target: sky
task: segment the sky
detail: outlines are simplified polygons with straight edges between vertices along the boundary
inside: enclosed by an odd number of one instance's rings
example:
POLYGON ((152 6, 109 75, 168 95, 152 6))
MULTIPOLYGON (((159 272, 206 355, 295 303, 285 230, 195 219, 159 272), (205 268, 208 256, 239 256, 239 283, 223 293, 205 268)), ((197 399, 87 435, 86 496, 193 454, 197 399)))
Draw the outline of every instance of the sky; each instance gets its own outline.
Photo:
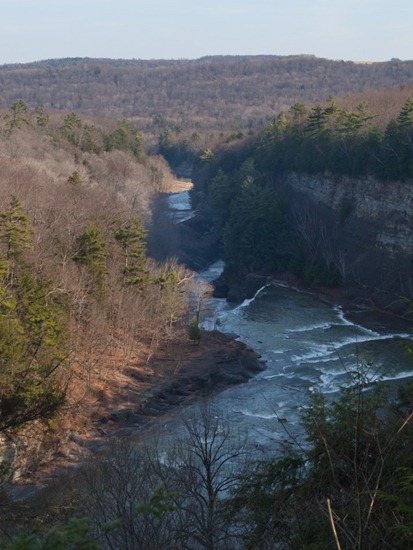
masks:
POLYGON ((0 64, 15 63, 70 57, 81 57, 123 59, 194 59, 208 55, 288 55, 307 54, 335 60, 370 61, 385 61, 395 58, 406 60, 413 60, 413 0, 0 0, 0 64))

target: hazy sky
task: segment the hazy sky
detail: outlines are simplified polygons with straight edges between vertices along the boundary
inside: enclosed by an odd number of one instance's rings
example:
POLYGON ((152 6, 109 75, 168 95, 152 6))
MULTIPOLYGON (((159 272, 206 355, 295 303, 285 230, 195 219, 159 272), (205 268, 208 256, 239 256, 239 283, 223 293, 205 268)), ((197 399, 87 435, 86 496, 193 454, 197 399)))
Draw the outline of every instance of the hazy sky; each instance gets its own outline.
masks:
POLYGON ((333 59, 377 61, 394 58, 413 59, 413 0, 88 0, 0 0, 0 64, 66 57, 99 57, 131 59, 176 58, 196 58, 208 55, 274 54, 278 55, 307 54, 333 59))

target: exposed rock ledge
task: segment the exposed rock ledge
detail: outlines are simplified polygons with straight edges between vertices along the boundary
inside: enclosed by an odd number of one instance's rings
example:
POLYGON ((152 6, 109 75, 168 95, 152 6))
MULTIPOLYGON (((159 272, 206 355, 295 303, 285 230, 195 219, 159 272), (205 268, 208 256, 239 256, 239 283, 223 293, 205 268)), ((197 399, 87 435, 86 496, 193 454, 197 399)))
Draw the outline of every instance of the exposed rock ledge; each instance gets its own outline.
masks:
POLYGON ((334 263, 341 271, 347 298, 383 310, 387 310, 397 315, 403 315, 407 309, 399 296, 413 298, 413 271, 412 267, 413 235, 413 180, 401 182, 382 182, 370 177, 353 178, 328 175, 310 175, 289 174, 280 184, 285 193, 289 196, 294 206, 295 223, 299 232, 306 235, 307 244, 329 263, 334 263))
MULTIPOLYGON (((133 399, 133 405, 118 408, 96 419, 95 425, 108 435, 116 435, 136 432, 137 427, 151 424, 158 417, 175 408, 186 404, 197 397, 204 396, 228 386, 246 382, 265 368, 264 362, 260 360, 260 356, 240 341, 235 340, 232 335, 214 332, 203 332, 200 343, 178 341, 159 350, 151 363, 151 372, 147 373, 131 370, 128 375, 146 388, 142 393, 138 392, 133 399)), ((124 389, 129 391, 129 387, 124 389)))

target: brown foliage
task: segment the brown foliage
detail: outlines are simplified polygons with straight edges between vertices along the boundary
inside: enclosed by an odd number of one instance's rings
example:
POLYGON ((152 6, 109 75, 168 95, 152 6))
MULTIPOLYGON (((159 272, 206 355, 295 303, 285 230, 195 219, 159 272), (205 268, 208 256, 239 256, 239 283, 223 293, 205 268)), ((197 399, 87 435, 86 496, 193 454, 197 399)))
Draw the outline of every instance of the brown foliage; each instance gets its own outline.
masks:
MULTIPOLYGON (((135 357, 142 359, 142 349, 147 350, 143 356, 143 363, 162 339, 168 338, 187 307, 186 294, 182 293, 188 273, 172 263, 167 269, 178 272, 179 282, 168 295, 162 291, 157 283, 152 283, 145 290, 124 286, 122 272, 124 261, 119 245, 114 236, 117 229, 128 220, 137 216, 146 223, 151 219, 150 203, 156 193, 172 179, 161 159, 138 161, 126 152, 118 151, 95 154, 82 152, 58 137, 52 128, 47 133, 28 124, 7 133, 0 125, 0 211, 8 209, 11 195, 19 196, 32 225, 34 246, 27 254, 26 260, 38 274, 52 281, 50 291, 68 299, 70 304, 70 354, 61 370, 68 385, 67 409, 61 423, 66 429, 70 423, 75 424, 83 401, 90 402, 98 398, 101 387, 113 379, 135 357), (106 243, 105 299, 100 303, 93 297, 91 275, 86 265, 74 261, 78 238, 89 224, 94 224, 101 232, 106 243)), ((154 264, 148 266, 152 280, 159 278, 162 268, 154 264)))
POLYGON ((413 62, 396 60, 380 63, 359 63, 327 60, 309 56, 219 56, 190 60, 151 60, 66 59, 46 61, 23 65, 6 65, 0 68, 0 85, 2 92, 0 107, 8 108, 20 97, 30 106, 69 111, 102 117, 102 113, 114 119, 125 117, 135 120, 145 135, 151 135, 154 141, 166 125, 199 131, 226 132, 234 125, 244 131, 260 128, 277 113, 287 109, 296 102, 310 103, 324 101, 327 97, 387 88, 395 89, 412 84, 413 62))

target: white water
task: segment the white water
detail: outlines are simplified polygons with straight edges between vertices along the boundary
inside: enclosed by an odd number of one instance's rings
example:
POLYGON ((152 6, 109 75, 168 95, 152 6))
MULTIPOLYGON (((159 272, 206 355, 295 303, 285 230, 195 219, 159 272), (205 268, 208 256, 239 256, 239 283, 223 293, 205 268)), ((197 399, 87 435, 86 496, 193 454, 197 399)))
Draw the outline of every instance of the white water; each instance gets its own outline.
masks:
MULTIPOLYGON (((299 412, 308 401, 309 395, 316 389, 328 394, 333 394, 351 382, 351 374, 360 364, 369 365, 371 376, 379 376, 385 381, 413 378, 413 361, 408 357, 406 346, 412 343, 412 336, 408 331, 397 333, 384 326, 379 326, 375 331, 346 319, 340 307, 325 303, 313 296, 290 288, 283 283, 275 284, 259 289, 254 298, 236 306, 219 299, 211 299, 204 307, 201 318, 202 327, 210 330, 215 329, 234 334, 261 355, 268 368, 247 383, 231 387, 213 396, 213 405, 226 412, 241 431, 247 431, 254 448, 266 450, 274 447, 274 442, 287 439, 287 431, 300 437, 299 412)), ((223 262, 217 262, 199 276, 209 282, 218 277, 223 268, 223 262)), ((176 420, 171 427, 172 434, 177 429, 176 420)))
MULTIPOLYGON (((380 376, 383 381, 413 378, 413 364, 406 351, 407 345, 413 346, 410 332, 393 332, 384 326, 376 331, 347 320, 340 307, 322 302, 315 297, 281 285, 274 284, 261 289, 254 298, 236 306, 228 304, 225 300, 212 299, 207 305, 202 323, 204 328, 211 329, 215 327, 224 332, 233 333, 259 353, 266 362, 267 368, 248 383, 230 388, 216 395, 213 399, 214 404, 229 413, 237 425, 249 432, 258 447, 266 447, 274 441, 286 438, 286 429, 295 430, 298 425, 300 408, 307 403, 309 394, 317 389, 330 394, 338 391, 350 382, 352 373, 360 364, 369 365, 371 376, 380 376)), ((223 264, 217 263, 201 275, 210 280, 218 275, 223 264)))

